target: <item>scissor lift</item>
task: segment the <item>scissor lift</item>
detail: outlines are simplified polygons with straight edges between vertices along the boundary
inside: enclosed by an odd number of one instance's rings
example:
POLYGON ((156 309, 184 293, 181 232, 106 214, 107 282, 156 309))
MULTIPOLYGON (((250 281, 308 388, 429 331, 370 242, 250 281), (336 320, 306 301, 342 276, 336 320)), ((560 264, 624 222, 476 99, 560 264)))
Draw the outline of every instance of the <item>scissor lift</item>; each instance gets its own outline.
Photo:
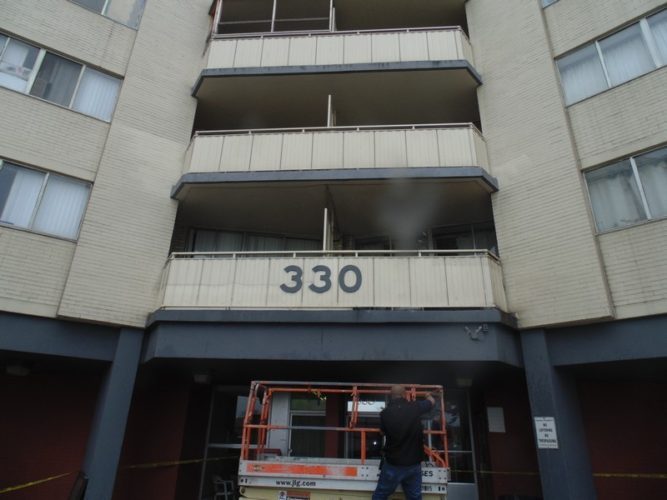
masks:
MULTIPOLYGON (((367 457, 368 434, 381 432, 379 428, 359 426, 359 407, 370 398, 387 401, 392 386, 388 384, 356 384, 301 382, 277 382, 255 381, 251 386, 244 419, 238 478, 239 490, 242 497, 254 500, 320 500, 369 499, 375 488, 379 474, 380 459, 367 457), (293 431, 323 431, 327 433, 357 434, 361 440, 359 458, 330 457, 298 457, 271 447, 271 433, 288 433, 293 431), (345 398, 348 409, 343 425, 309 426, 291 425, 289 419, 280 420, 272 410, 272 403, 291 397, 314 397, 326 403, 327 398, 345 398)), ((449 476, 445 410, 442 386, 405 384, 409 401, 425 397, 428 392, 434 393, 436 404, 425 423, 425 461, 422 465, 422 492, 426 500, 445 500, 447 496, 447 484, 449 476)), ((398 497, 403 497, 399 487, 398 497)))

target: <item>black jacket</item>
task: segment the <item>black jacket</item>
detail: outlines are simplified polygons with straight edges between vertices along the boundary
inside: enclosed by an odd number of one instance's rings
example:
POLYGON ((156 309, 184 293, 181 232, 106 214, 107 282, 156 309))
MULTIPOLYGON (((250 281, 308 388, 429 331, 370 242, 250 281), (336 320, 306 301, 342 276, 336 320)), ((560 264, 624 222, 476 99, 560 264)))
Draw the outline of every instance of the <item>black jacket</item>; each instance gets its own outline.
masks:
POLYGON ((385 452, 385 459, 390 464, 400 466, 407 466, 419 464, 424 458, 424 442, 423 429, 421 423, 421 416, 433 409, 433 405, 429 400, 409 401, 403 398, 391 399, 385 409, 380 414, 382 432, 386 435, 385 452))

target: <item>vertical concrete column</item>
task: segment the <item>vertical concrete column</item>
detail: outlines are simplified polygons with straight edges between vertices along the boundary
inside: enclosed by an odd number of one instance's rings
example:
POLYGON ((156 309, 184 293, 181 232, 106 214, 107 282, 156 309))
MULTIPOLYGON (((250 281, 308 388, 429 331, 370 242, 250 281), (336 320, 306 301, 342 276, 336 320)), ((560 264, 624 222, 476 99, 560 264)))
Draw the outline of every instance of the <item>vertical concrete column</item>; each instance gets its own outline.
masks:
MULTIPOLYGON (((544 500, 596 500, 596 494, 576 389, 573 377, 567 374, 561 373, 552 366, 548 351, 547 336, 544 330, 522 331, 521 337, 528 391, 533 419, 541 417, 554 417, 558 448, 541 448, 537 445, 537 452, 544 500)), ((533 420, 533 433, 535 433, 535 424, 533 420)))
POLYGON ((121 329, 119 336, 114 359, 106 374, 99 396, 83 465, 83 471, 89 478, 84 500, 111 500, 130 406, 141 352, 143 331, 135 329, 121 329))

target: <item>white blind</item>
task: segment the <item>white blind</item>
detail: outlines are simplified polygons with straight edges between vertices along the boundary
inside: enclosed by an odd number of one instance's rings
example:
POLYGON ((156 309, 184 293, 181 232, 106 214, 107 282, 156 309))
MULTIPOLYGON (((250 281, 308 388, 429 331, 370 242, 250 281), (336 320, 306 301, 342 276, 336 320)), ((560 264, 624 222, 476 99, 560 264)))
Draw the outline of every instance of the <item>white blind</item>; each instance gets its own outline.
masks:
POLYGON ((0 215, 0 221, 20 227, 28 227, 37 202, 44 178, 44 174, 40 172, 11 165, 5 163, 0 172, 0 182, 11 184, 6 200, 0 200, 0 206, 4 206, 0 215))
POLYGON ((118 96, 120 87, 120 80, 111 76, 89 68, 86 68, 80 83, 73 106, 74 109, 81 112, 101 119, 109 122, 113 113, 118 96))
POLYGON ((660 55, 662 65, 663 64, 667 64, 667 10, 655 15, 648 19, 648 22, 655 41, 656 46, 660 55))
MULTIPOLYGON (((6 87, 16 91, 25 92, 27 89, 27 83, 34 65, 38 52, 37 48, 31 46, 13 39, 10 39, 0 61, 0 86, 6 87)), ((2 40, 0 40, 0 51, 2 48, 2 40)))
POLYGON ((598 230, 603 231, 636 223, 647 218, 641 200, 638 187, 635 180, 629 159, 618 164, 593 171, 586 174, 590 196, 598 230))
POLYGON ((635 24, 599 42, 609 77, 611 85, 616 86, 654 69, 654 65, 641 31, 639 24, 635 24))
POLYGON ((557 64, 560 74, 565 96, 565 100, 568 105, 600 92, 604 90, 608 87, 603 68, 595 45, 590 45, 558 60, 557 64))
POLYGON ((88 200, 89 184, 75 181, 56 175, 51 174, 47 183, 33 226, 36 231, 52 234, 72 239, 77 238, 80 222, 88 200))
POLYGON ((652 152, 637 158, 636 159, 637 167, 639 175, 644 191, 652 218, 667 217, 667 148, 661 150, 652 152))

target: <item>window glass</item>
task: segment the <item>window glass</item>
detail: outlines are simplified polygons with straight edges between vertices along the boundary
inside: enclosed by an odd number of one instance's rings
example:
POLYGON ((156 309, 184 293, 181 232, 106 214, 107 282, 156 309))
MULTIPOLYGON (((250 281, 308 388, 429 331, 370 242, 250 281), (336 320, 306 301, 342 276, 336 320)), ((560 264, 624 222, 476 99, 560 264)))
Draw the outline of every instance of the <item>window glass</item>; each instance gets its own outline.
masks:
POLYGON ((618 85, 650 71, 655 67, 638 23, 598 42, 599 43, 612 87, 618 85))
POLYGON ((656 151, 650 152, 635 159, 640 179, 648 204, 652 219, 667 216, 667 148, 656 151))
POLYGON ((640 196, 638 188, 629 159, 614 165, 589 172, 586 175, 592 206, 598 230, 604 231, 625 226, 636 223, 647 218, 640 196))
POLYGON ((73 105, 73 109, 106 121, 110 121, 118 96, 120 88, 120 81, 119 79, 89 68, 85 68, 84 73, 81 79, 73 105))
POLYGON ((64 106, 69 106, 75 89, 82 65, 55 55, 50 53, 47 53, 37 75, 35 82, 32 87, 30 94, 64 106))
POLYGON ((105 4, 105 0, 71 0, 75 3, 97 12, 101 13, 103 9, 105 4))
POLYGON ((0 169, 0 221, 4 223, 14 225, 18 227, 28 227, 40 194, 45 174, 37 171, 16 166, 5 162, 0 169))
POLYGON ((80 223, 88 200, 89 187, 87 183, 74 181, 61 176, 50 174, 33 226, 34 230, 71 239, 77 238, 80 223))
POLYGON ((39 51, 37 48, 11 38, 7 44, 7 37, 0 35, 0 52, 4 46, 6 49, 1 53, 0 62, 0 86, 6 87, 17 91, 24 92, 27 90, 27 84, 35 64, 39 51))
POLYGON ((667 10, 665 10, 649 18, 648 21, 657 48, 661 59, 662 64, 667 64, 667 10))
POLYGON ((133 28, 137 28, 143 12, 145 4, 145 0, 110 0, 105 13, 108 17, 125 25, 133 28))
POLYGON ((564 91, 566 104, 570 104, 600 92, 608 88, 602 65, 595 45, 590 45, 560 59, 557 63, 564 91))

